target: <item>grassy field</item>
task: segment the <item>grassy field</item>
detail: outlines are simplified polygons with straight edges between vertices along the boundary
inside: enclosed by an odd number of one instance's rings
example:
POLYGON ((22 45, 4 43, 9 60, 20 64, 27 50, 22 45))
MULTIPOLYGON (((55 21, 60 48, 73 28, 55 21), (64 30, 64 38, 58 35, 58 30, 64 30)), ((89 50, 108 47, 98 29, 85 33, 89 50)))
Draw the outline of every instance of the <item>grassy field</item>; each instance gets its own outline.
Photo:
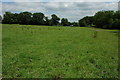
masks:
POLYGON ((3 42, 2 41, 3 45, 2 51, 3 50, 2 56, 3 60, 3 69, 2 67, 3 73, 3 77, 9 77, 9 78, 13 77, 18 78, 16 77, 27 78, 118 78, 118 35, 116 32, 116 30, 112 30, 96 29, 85 27, 65 27, 45 26, 25 25, 15 25, 17 24, 11 25, 7 24, 3 24, 3 28, 2 32, 3 32, 2 38, 3 42))
POLYGON ((0 79, 2 76, 2 24, 0 24, 0 79))

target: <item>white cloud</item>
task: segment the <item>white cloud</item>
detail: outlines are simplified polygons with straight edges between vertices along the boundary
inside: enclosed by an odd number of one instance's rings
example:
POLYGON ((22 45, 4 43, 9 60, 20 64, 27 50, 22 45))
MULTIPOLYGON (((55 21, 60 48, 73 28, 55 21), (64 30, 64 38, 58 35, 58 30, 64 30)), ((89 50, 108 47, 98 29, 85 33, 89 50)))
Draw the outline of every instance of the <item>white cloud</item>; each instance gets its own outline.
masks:
POLYGON ((120 0, 2 0, 2 2, 118 2, 120 0))
POLYGON ((40 2, 42 0, 2 0, 2 2, 40 2))
MULTIPOLYGON (((52 2, 118 2, 118 0, 49 0, 52 2)), ((43 0, 43 1, 44 1, 45 0, 43 0)))
POLYGON ((2 9, 2 3, 0 3, 0 12, 2 9))

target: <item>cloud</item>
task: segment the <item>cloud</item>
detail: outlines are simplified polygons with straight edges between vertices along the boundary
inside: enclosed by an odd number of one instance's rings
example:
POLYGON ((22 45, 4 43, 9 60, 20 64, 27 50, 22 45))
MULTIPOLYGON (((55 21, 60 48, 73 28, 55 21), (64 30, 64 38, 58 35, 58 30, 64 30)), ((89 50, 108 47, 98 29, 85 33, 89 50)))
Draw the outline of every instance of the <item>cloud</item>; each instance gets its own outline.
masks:
POLYGON ((86 16, 93 16, 97 11, 106 10, 117 10, 118 8, 118 6, 116 2, 3 2, 2 7, 3 5, 2 9, 3 13, 6 11, 16 12, 20 13, 19 12, 27 11, 32 12, 41 12, 45 14, 45 15, 50 17, 51 14, 55 14, 59 16, 61 18, 67 18, 71 21, 77 21, 82 18, 86 16))
POLYGON ((2 0, 2 2, 41 2, 41 0, 2 0))
POLYGON ((2 2, 118 2, 118 0, 2 0, 2 2))
MULTIPOLYGON (((48 1, 55 2, 118 2, 118 0, 50 0, 48 1)), ((44 1, 46 0, 41 0, 44 1)))

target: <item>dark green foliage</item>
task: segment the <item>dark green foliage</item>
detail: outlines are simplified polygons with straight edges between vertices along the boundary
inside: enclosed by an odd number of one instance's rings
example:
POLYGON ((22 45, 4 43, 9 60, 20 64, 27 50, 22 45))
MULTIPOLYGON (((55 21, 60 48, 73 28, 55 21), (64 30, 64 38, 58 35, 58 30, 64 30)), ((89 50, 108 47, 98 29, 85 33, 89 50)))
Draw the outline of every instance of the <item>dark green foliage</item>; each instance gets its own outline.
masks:
POLYGON ((74 26, 78 26, 78 23, 76 22, 72 22, 71 25, 74 26))
POLYGON ((57 25, 59 22, 60 18, 58 17, 54 14, 52 14, 51 17, 52 17, 50 22, 52 26, 53 25, 57 25))
POLYGON ((26 25, 30 24, 30 22, 32 18, 32 13, 28 12, 21 12, 19 15, 18 20, 20 24, 28 24, 26 25))
POLYGON ((113 27, 114 25, 114 29, 119 29, 120 23, 120 19, 115 19, 112 24, 113 27))
POLYGON ((87 16, 85 17, 80 20, 79 21, 79 26, 82 27, 87 27, 93 25, 93 16, 87 16))
POLYGON ((14 14, 10 12, 5 12, 4 16, 2 17, 4 17, 2 22, 5 24, 17 24, 18 22, 18 14, 16 13, 14 14))
POLYGON ((45 25, 51 25, 49 24, 50 20, 47 18, 49 17, 45 17, 45 25))
POLYGON ((61 25, 64 26, 69 26, 70 25, 70 21, 69 23, 67 18, 62 18, 61 21, 61 25))
POLYGON ((22 12, 18 14, 19 13, 15 13, 7 12, 3 15, 3 18, 2 23, 7 24, 25 24, 30 25, 28 24, 39 25, 45 25, 52 26, 56 25, 69 26, 73 26, 88 27, 94 27, 108 29, 119 29, 118 25, 119 27, 120 25, 120 11, 101 11, 97 12, 94 16, 87 16, 81 19, 77 22, 69 22, 67 18, 62 18, 61 20, 61 24, 60 21, 59 23, 60 19, 57 15, 53 14, 50 16, 53 18, 49 19, 47 18, 49 17, 45 17, 43 13, 39 12, 40 13, 33 13, 33 14, 30 12, 22 12))
POLYGON ((13 18, 14 22, 12 23, 17 24, 18 24, 18 18, 19 14, 15 13, 14 15, 13 13, 13 18))
POLYGON ((115 11, 117 12, 111 11, 100 11, 96 13, 94 17, 94 25, 95 23, 96 27, 100 28, 109 29, 118 29, 119 24, 120 25, 119 21, 120 23, 120 11, 115 11))
POLYGON ((99 28, 110 29, 119 29, 119 27, 118 27, 120 24, 120 11, 101 11, 97 12, 94 16, 87 16, 83 18, 78 21, 79 22, 79 26, 82 27, 89 27, 90 26, 99 28))
POLYGON ((2 23, 2 16, 0 14, 0 23, 2 23))
POLYGON ((3 14, 4 18, 2 22, 5 24, 6 23, 8 23, 8 24, 12 22, 11 17, 12 13, 10 12, 5 12, 4 16, 3 14))
POLYGON ((113 23, 113 18, 114 12, 112 11, 99 11, 101 12, 97 12, 94 17, 95 21, 94 19, 95 22, 94 22, 96 26, 96 27, 101 28, 105 28, 109 27, 109 29, 112 21, 113 23))
POLYGON ((44 17, 45 17, 43 13, 34 13, 32 19, 32 24, 41 25, 45 24, 44 23, 44 17))
POLYGON ((79 20, 79 26, 82 27, 86 27, 87 26, 86 21, 82 20, 79 20))

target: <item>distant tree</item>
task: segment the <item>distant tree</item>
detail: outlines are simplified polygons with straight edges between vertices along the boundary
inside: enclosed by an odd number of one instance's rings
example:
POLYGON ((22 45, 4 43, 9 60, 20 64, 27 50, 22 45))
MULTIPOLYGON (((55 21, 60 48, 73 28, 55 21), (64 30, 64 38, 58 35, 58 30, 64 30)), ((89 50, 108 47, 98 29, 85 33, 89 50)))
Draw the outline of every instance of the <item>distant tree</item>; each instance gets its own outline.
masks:
POLYGON ((2 23, 2 16, 0 14, 0 23, 2 23))
POLYGON ((83 27, 87 27, 93 25, 93 16, 87 16, 78 21, 79 22, 79 26, 83 27))
POLYGON ((18 23, 18 18, 19 14, 15 13, 15 15, 14 13, 12 18, 13 20, 13 24, 18 24, 19 22, 18 23))
POLYGON ((13 13, 9 12, 5 12, 5 14, 3 16, 4 18, 2 22, 5 24, 12 24, 14 22, 13 17, 13 13))
POLYGON ((120 11, 116 11, 115 13, 114 11, 114 17, 112 18, 116 19, 120 19, 120 11))
POLYGON ((96 13, 94 17, 94 23, 96 26, 97 27, 107 29, 119 29, 120 23, 120 11, 100 11, 96 13))
POLYGON ((115 29, 119 29, 120 25, 120 11, 116 11, 114 14, 113 21, 113 26, 112 24, 113 27, 111 28, 115 29))
POLYGON ((44 17, 45 17, 43 13, 33 13, 32 22, 33 24, 40 25, 44 25, 44 17))
POLYGON ((19 24, 28 24, 26 25, 30 24, 32 17, 32 13, 28 12, 21 12, 18 17, 19 24))
POLYGON ((38 25, 47 25, 54 26, 52 25, 72 26, 78 26, 78 25, 82 27, 86 27, 90 26, 99 28, 110 29, 119 29, 120 23, 120 11, 101 11, 97 12, 94 16, 87 16, 81 19, 77 22, 69 22, 67 18, 63 18, 61 19, 61 23, 59 23, 60 19, 59 17, 58 17, 54 14, 51 15, 52 18, 50 19, 47 18, 49 17, 45 17, 44 14, 39 12, 40 13, 33 13, 33 14, 29 12, 25 11, 27 12, 16 13, 6 12, 5 13, 3 16, 3 20, 1 16, 0 17, 0 23, 2 19, 2 23, 7 24, 27 24, 27 25, 31 24, 38 25))
POLYGON ((69 23, 67 18, 62 18, 61 21, 61 25, 64 26, 69 26, 71 24, 69 23))
POLYGON ((49 26, 53 26, 54 24, 53 25, 53 20, 51 18, 49 21, 49 26))
POLYGON ((57 25, 59 22, 60 18, 58 17, 54 14, 52 14, 51 17, 52 17, 50 21, 50 25, 57 25))
POLYGON ((87 27, 87 25, 86 21, 81 19, 80 21, 79 19, 79 26, 82 27, 87 27))
POLYGON ((71 25, 73 26, 77 26, 75 27, 79 26, 77 22, 72 22, 71 25))
POLYGON ((119 29, 120 25, 120 19, 114 19, 113 24, 111 29, 119 29))
POLYGON ((111 26, 113 22, 114 11, 100 11, 96 13, 94 17, 94 22, 95 20, 94 24, 95 22, 96 27, 101 28, 107 28, 111 29, 113 27, 111 26))
POLYGON ((49 17, 45 17, 45 22, 44 20, 45 24, 46 25, 50 25, 49 22, 51 21, 47 18, 49 17))

